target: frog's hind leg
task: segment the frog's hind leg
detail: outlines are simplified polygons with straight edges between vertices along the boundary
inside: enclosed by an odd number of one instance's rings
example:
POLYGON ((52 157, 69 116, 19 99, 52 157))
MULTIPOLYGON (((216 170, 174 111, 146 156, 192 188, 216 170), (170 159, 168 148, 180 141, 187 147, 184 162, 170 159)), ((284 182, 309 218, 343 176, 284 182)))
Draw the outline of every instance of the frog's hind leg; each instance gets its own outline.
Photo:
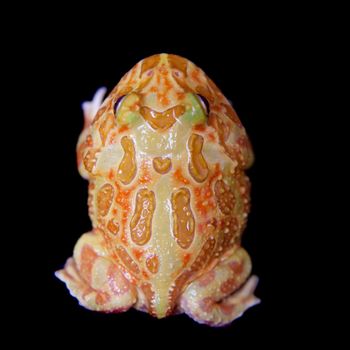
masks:
POLYGON ((254 296, 254 291, 258 282, 258 278, 255 275, 247 279, 251 271, 251 262, 249 256, 243 248, 238 248, 231 256, 227 257, 222 261, 212 270, 191 283, 184 292, 179 301, 180 310, 187 314, 198 322, 214 326, 222 326, 231 322, 242 315, 245 310, 254 305, 258 304, 260 300, 254 296))
POLYGON ((135 289, 124 276, 118 265, 109 259, 103 245, 103 241, 102 236, 95 232, 91 232, 83 235, 78 241, 74 249, 73 257, 68 259, 64 268, 56 272, 55 275, 64 282, 72 295, 77 298, 80 304, 86 308, 92 310, 106 312, 121 312, 125 311, 135 304, 137 298, 135 289))

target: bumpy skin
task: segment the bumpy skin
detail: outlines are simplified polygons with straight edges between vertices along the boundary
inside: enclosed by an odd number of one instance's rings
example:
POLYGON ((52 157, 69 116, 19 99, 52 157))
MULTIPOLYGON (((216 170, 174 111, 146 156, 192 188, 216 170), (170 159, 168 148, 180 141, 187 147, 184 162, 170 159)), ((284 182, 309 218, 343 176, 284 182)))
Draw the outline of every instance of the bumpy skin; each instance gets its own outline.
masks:
POLYGON ((107 312, 121 312, 133 307, 160 318, 175 313, 184 312, 199 322, 214 326, 225 325, 241 315, 247 308, 259 302, 253 293, 257 283, 257 276, 249 277, 251 270, 250 258, 240 243, 249 210, 250 192, 249 181, 244 172, 253 162, 253 153, 244 128, 231 105, 216 86, 201 69, 182 57, 168 54, 161 54, 145 58, 130 70, 101 104, 106 89, 98 90, 93 101, 84 103, 85 125, 77 146, 78 165, 80 174, 89 181, 89 213, 93 226, 92 231, 83 235, 76 244, 72 258, 68 259, 65 268, 56 273, 82 305, 88 309, 107 312))

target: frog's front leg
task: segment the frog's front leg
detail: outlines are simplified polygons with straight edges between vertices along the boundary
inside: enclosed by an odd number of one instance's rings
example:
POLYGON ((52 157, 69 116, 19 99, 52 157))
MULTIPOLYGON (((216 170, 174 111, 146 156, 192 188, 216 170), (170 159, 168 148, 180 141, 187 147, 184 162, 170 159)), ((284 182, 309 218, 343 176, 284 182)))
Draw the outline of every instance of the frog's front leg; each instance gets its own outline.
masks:
POLYGON ((125 278, 118 265, 109 258, 107 252, 104 248, 103 237, 95 231, 83 235, 78 241, 74 249, 73 257, 68 259, 64 268, 56 272, 56 276, 65 283, 71 294, 78 299, 79 303, 87 309, 106 312, 121 312, 125 311, 135 304, 137 298, 137 294, 134 286, 125 278))
POLYGON ((242 248, 238 248, 234 253, 227 257, 222 261, 212 270, 203 275, 197 280, 193 281, 184 292, 179 301, 180 311, 183 311, 198 322, 207 324, 213 326, 222 326, 231 322, 235 319, 242 315, 245 310, 254 305, 258 304, 261 301, 253 295, 254 291, 258 282, 258 278, 254 275, 246 281, 251 271, 251 263, 248 253, 242 248))

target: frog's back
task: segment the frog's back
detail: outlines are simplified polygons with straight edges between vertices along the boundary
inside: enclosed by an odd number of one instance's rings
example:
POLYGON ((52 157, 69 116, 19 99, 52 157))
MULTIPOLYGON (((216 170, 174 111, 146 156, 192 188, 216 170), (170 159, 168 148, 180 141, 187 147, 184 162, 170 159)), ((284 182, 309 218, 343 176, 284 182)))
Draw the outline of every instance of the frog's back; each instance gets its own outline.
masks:
POLYGON ((238 246, 249 209, 249 182, 243 171, 253 162, 252 151, 244 129, 230 104, 210 79, 201 70, 188 60, 174 55, 161 54, 150 57, 138 63, 130 72, 126 74, 104 102, 89 129, 81 138, 78 147, 84 147, 83 156, 80 162, 80 170, 83 175, 90 174, 89 201, 90 214, 95 230, 104 236, 108 252, 123 268, 126 276, 141 289, 151 314, 162 317, 171 312, 177 296, 189 282, 214 266, 222 255, 238 246))

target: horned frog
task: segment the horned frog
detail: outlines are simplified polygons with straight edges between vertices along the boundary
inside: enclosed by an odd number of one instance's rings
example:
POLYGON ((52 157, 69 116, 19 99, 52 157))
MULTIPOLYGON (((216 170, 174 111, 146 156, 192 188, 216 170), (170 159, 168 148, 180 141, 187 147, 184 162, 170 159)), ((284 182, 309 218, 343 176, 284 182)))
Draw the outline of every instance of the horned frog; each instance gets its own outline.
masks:
POLYGON ((250 202, 250 184, 244 172, 253 162, 253 153, 244 128, 231 105, 214 83, 196 65, 184 58, 169 54, 158 54, 142 60, 130 70, 102 103, 105 88, 98 90, 92 102, 83 103, 85 124, 77 145, 77 157, 80 175, 89 180, 88 208, 93 228, 79 239, 74 249, 73 257, 68 259, 64 269, 56 272, 56 276, 66 284, 71 294, 87 309, 103 312, 123 312, 132 307, 160 318, 176 313, 185 313, 198 322, 214 326, 221 326, 229 323, 238 317, 248 308, 260 302, 254 295, 258 279, 251 275, 251 259, 241 245, 241 235, 246 225, 250 202))

